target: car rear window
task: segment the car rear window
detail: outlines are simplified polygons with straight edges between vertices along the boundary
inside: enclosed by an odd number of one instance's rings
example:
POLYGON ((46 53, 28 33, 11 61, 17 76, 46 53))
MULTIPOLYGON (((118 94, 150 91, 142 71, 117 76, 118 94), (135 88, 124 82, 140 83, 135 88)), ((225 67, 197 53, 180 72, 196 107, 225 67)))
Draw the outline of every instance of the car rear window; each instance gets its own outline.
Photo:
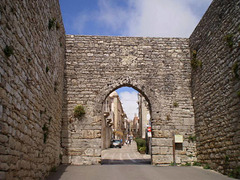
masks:
POLYGON ((120 140, 113 140, 113 142, 120 142, 120 140))

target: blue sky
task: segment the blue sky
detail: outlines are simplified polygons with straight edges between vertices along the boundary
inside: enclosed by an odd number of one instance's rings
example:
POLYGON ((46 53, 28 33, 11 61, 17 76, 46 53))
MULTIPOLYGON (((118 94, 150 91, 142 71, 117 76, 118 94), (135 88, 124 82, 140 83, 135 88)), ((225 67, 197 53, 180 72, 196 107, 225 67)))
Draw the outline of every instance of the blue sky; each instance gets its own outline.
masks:
POLYGON ((135 89, 128 87, 123 87, 116 90, 119 96, 124 110, 127 115, 127 116, 130 120, 134 120, 133 119, 136 113, 137 117, 138 115, 138 102, 137 104, 138 98, 138 91, 135 90, 135 89))
MULTIPOLYGON (((155 37, 189 37, 212 1, 213 0, 60 0, 61 11, 66 32, 66 34, 83 35, 94 35, 117 36, 132 36, 155 37)), ((134 114, 138 114, 137 95, 138 92, 131 88, 125 87, 117 90, 118 93, 122 102, 123 107, 129 119, 133 119, 134 114)))
POLYGON ((212 0, 134 0, 60 0, 60 4, 64 23, 67 34, 94 35, 124 36, 137 36, 160 37, 189 37, 209 5, 212 0))

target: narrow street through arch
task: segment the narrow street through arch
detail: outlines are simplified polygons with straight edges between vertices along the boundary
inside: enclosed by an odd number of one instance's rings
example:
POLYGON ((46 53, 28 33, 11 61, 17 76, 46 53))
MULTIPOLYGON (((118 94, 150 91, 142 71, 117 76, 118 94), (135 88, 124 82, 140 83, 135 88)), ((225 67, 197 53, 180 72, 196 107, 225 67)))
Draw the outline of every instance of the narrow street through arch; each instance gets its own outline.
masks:
POLYGON ((150 110, 149 104, 141 93, 134 89, 130 87, 125 87, 123 86, 113 91, 108 95, 103 104, 102 111, 104 118, 102 121, 102 141, 101 164, 151 164, 151 132, 147 132, 147 129, 151 129, 150 110))

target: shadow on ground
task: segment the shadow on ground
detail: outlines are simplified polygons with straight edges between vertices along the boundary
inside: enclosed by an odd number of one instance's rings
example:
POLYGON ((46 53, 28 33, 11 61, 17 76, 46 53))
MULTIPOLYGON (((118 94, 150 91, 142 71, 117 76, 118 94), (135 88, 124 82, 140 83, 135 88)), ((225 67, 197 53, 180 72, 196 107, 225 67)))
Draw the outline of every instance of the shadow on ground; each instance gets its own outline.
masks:
POLYGON ((71 166, 69 165, 60 165, 57 169, 57 171, 55 172, 50 172, 49 176, 46 177, 45 180, 59 180, 64 173, 65 173, 68 166, 71 166))
POLYGON ((149 159, 150 160, 142 159, 136 159, 126 160, 122 159, 124 160, 108 159, 102 159, 101 164, 104 165, 119 165, 117 164, 122 165, 120 164, 129 165, 144 165, 149 164, 149 165, 151 164, 151 160, 149 159))

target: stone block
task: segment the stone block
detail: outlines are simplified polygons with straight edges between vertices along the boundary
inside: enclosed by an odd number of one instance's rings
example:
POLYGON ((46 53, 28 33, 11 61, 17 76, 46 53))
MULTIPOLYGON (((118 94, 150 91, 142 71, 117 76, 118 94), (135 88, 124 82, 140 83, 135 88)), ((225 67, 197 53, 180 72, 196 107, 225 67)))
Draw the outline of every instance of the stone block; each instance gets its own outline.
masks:
POLYGON ((99 157, 93 157, 77 156, 73 156, 71 158, 72 160, 72 164, 75 165, 93 165, 100 164, 101 162, 101 158, 99 157))
POLYGON ((152 154, 155 155, 161 155, 172 154, 172 150, 171 152, 169 147, 163 147, 153 146, 152 149, 152 154))
POLYGON ((152 138, 152 146, 157 146, 164 147, 162 146, 168 147, 172 146, 172 139, 167 138, 169 139, 163 138, 152 138))
POLYGON ((163 165, 166 164, 164 165, 169 164, 172 162, 173 162, 173 156, 171 155, 153 155, 152 158, 152 164, 155 165, 163 165))
POLYGON ((0 134, 0 141, 1 143, 5 143, 8 142, 8 136, 0 134))
POLYGON ((190 118, 186 119, 185 117, 184 121, 184 125, 189 126, 196 124, 195 123, 193 118, 189 119, 190 118))

